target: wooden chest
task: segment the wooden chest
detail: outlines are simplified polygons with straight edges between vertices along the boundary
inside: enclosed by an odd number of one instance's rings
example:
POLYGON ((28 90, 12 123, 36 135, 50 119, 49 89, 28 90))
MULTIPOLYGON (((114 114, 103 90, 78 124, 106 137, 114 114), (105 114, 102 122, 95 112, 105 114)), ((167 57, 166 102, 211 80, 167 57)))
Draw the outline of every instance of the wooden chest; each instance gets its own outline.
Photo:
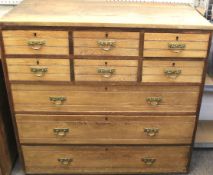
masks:
POLYGON ((13 114, 13 118, 17 131, 22 163, 27 174, 131 174, 164 173, 185 173, 189 171, 190 161, 199 113, 205 75, 206 60, 210 45, 212 26, 191 7, 186 5, 152 4, 128 2, 74 1, 64 0, 58 1, 44 0, 26 0, 2 19, 1 43, 3 47, 3 59, 6 82, 13 114))

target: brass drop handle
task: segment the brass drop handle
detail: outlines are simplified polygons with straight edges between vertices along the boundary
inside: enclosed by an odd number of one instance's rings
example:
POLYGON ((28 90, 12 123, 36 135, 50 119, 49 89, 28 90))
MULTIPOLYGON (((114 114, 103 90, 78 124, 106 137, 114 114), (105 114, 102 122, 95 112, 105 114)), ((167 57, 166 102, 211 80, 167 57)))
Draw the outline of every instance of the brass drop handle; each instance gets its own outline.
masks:
POLYGON ((71 158, 58 158, 58 162, 62 165, 64 166, 68 166, 72 163, 70 162, 73 162, 73 159, 71 158))
POLYGON ((55 104, 56 105, 62 105, 65 100, 66 102, 66 97, 49 97, 49 100, 55 104))
POLYGON ((105 78, 110 78, 116 71, 116 69, 108 67, 101 67, 103 68, 99 68, 98 67, 97 72, 103 76, 105 78))
POLYGON ((48 72, 48 68, 46 67, 31 67, 30 70, 35 76, 40 77, 44 76, 46 72, 47 73, 48 72))
POLYGON ((150 166, 152 166, 156 161, 156 159, 154 158, 148 157, 144 157, 146 158, 142 158, 142 162, 143 161, 145 165, 150 166))
POLYGON ((98 40, 97 43, 100 48, 105 51, 109 51, 116 47, 116 41, 111 39, 104 39, 102 40, 98 40))
POLYGON ((63 137, 67 135, 68 132, 69 134, 69 129, 67 128, 54 128, 53 131, 56 136, 58 136, 63 137))
POLYGON ((151 105, 154 106, 158 106, 162 100, 162 98, 160 97, 148 97, 147 99, 146 97, 146 102, 151 105))
POLYGON ((144 132, 147 136, 152 137, 156 136, 159 132, 159 128, 144 128, 144 132))
POLYGON ((168 68, 164 70, 164 72, 165 76, 166 76, 172 79, 176 79, 177 77, 181 75, 182 71, 181 69, 178 69, 174 67, 170 67, 172 68, 168 68))
POLYGON ((34 50, 40 50, 42 47, 43 46, 47 43, 46 42, 45 40, 37 39, 32 39, 30 40, 29 40, 27 44, 28 44, 28 46, 34 50))
POLYGON ((186 47, 186 44, 185 43, 177 42, 172 42, 168 43, 168 48, 175 53, 179 53, 183 51, 186 47))

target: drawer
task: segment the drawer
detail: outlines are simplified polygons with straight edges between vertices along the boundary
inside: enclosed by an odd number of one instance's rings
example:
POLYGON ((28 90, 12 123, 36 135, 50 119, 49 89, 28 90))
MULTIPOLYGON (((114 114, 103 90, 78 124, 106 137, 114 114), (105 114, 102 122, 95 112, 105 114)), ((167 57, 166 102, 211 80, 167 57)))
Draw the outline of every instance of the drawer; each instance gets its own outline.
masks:
POLYGON ((138 61, 136 60, 90 60, 80 59, 76 59, 74 60, 75 70, 75 80, 78 81, 137 81, 138 61))
POLYGON ((15 58, 13 59, 11 58, 6 60, 9 78, 9 80, 14 80, 19 81, 23 80, 30 81, 70 81, 70 63, 69 59, 46 59, 24 58, 18 59, 20 58, 15 58))
POLYGON ((3 32, 3 38, 5 49, 5 53, 8 54, 43 54, 62 55, 68 55, 69 53, 69 49, 68 32, 62 31, 45 31, 17 30, 6 30, 4 31, 3 32))
POLYGON ((142 75, 142 82, 165 82, 190 83, 201 83, 202 79, 203 70, 204 66, 204 62, 202 61, 174 61, 154 60, 144 60, 143 62, 142 75))
POLYGON ((81 174, 88 173, 102 174, 104 173, 108 174, 123 173, 127 174, 136 173, 159 173, 186 172, 188 160, 188 156, 190 151, 190 146, 121 146, 22 146, 23 153, 25 162, 26 173, 31 174, 44 174, 48 173, 57 174, 61 173, 64 174, 77 173, 81 174))
POLYGON ((18 127, 19 138, 21 143, 43 144, 47 143, 56 144, 127 144, 191 144, 195 121, 195 116, 136 116, 90 115, 71 115, 73 116, 65 115, 30 115, 28 114, 24 115, 16 115, 16 119, 18 127))
POLYGON ((16 112, 25 112, 30 111, 59 113, 64 112, 138 112, 149 112, 153 113, 158 112, 196 112, 198 98, 200 87, 198 86, 106 86, 72 85, 74 86, 66 85, 38 85, 34 84, 30 85, 20 84, 12 84, 12 93, 16 112))
POLYGON ((74 54, 77 55, 90 55, 109 56, 139 56, 139 32, 107 32, 87 31, 74 31, 73 33, 74 49, 74 54))
POLYGON ((145 33, 144 40, 144 57, 190 57, 205 58, 207 55, 209 36, 209 34, 190 34, 170 33, 145 33))

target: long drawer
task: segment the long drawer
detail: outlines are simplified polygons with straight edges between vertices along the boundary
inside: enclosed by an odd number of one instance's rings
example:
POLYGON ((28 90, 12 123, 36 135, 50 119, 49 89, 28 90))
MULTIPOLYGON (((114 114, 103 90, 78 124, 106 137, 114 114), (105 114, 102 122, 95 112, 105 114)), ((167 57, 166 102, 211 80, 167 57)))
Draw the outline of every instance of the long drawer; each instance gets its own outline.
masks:
POLYGON ((1 33, 3 33, 3 37, 5 49, 5 53, 8 54, 43 54, 62 55, 68 55, 69 53, 69 47, 68 32, 64 31, 55 31, 25 30, 8 30, 1 33))
POLYGON ((107 174, 122 173, 128 174, 133 173, 142 173, 185 172, 187 167, 189 151, 189 146, 161 146, 157 147, 151 146, 22 146, 24 157, 26 169, 26 173, 31 174, 49 173, 56 174, 63 173, 61 174, 80 173, 94 173, 98 174, 107 173, 107 174))
POLYGON ((194 57, 201 58, 205 58, 207 55, 208 44, 209 38, 209 34, 190 34, 170 33, 145 33, 144 38, 144 57, 189 57, 193 58, 194 57))
POLYGON ((35 115, 21 114, 16 116, 19 136, 21 143, 37 143, 72 144, 191 144, 195 121, 195 116, 127 116, 87 115, 74 116, 62 115, 35 115))
POLYGON ((201 83, 204 65, 204 61, 176 61, 156 60, 144 60, 143 62, 142 75, 142 82, 158 82, 187 83, 201 83))
POLYGON ((29 85, 21 84, 12 84, 12 94, 14 102, 15 111, 18 112, 54 112, 92 112, 149 112, 153 113, 160 112, 196 112, 199 91, 200 87, 198 86, 106 86, 72 85, 45 85, 27 84, 29 85))
POLYGON ((112 32, 92 31, 74 31, 73 33, 74 49, 74 54, 77 55, 90 55, 109 56, 139 56, 139 32, 112 32))
POLYGON ((14 59, 11 58, 6 60, 7 62, 7 66, 9 78, 9 80, 14 80, 21 81, 19 80, 34 81, 70 81, 70 63, 69 59, 44 59, 26 58, 22 59, 18 58, 14 58, 14 59))
POLYGON ((138 65, 138 61, 136 60, 103 60, 79 59, 75 59, 74 61, 75 69, 74 67, 75 73, 75 80, 78 81, 136 81, 137 79, 138 65))

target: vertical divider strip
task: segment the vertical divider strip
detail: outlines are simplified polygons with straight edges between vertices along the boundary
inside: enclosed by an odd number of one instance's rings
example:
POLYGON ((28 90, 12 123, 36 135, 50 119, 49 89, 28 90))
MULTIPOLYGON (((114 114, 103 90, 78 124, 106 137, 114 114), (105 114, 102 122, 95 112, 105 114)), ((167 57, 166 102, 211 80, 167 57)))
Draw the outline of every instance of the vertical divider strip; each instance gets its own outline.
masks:
POLYGON ((142 72, 143 58, 144 44, 144 31, 140 31, 139 44, 139 53, 138 66, 137 81, 138 83, 142 81, 142 72))
POLYGON ((69 53, 70 67, 70 78, 72 82, 75 81, 74 68, 74 48, 73 35, 73 31, 69 31, 68 35, 69 37, 68 36, 69 42, 69 53))

